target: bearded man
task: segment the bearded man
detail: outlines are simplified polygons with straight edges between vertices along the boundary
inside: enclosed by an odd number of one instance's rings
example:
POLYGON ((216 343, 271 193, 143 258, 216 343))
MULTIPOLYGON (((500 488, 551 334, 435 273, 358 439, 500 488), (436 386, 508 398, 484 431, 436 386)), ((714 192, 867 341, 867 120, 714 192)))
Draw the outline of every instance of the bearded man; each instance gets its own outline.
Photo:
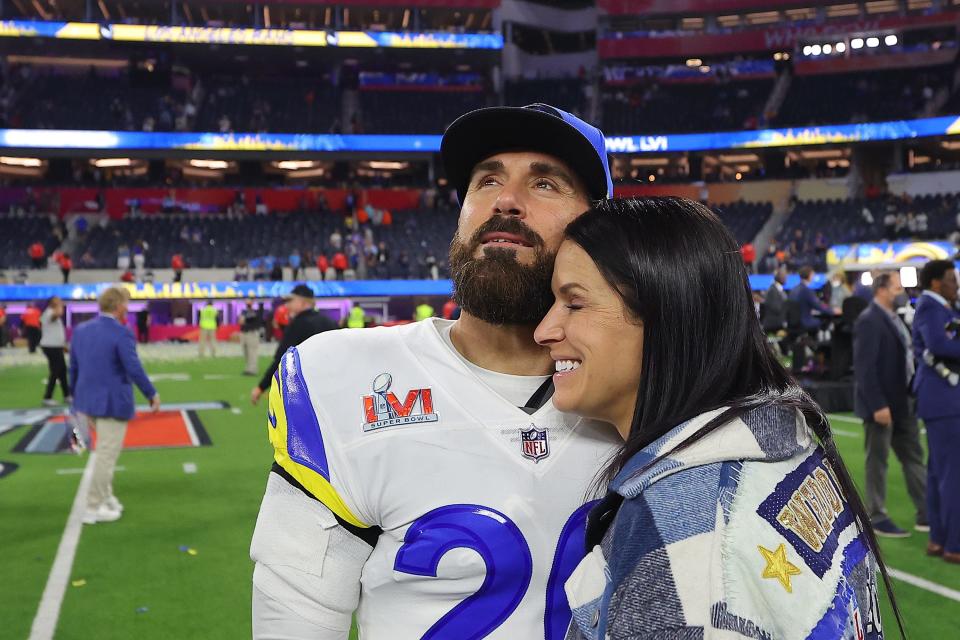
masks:
POLYGON ((253 626, 254 638, 346 639, 354 612, 364 640, 420 638, 562 639, 571 617, 562 586, 584 553, 585 495, 602 462, 617 445, 608 428, 558 411, 550 400, 555 362, 533 339, 533 331, 553 302, 550 286, 554 257, 567 224, 589 208, 590 201, 611 197, 612 187, 602 132, 576 117, 546 104, 476 110, 457 119, 444 134, 441 150, 447 176, 462 204, 457 233, 450 246, 450 265, 461 316, 455 321, 432 318, 400 327, 334 331, 311 338, 284 355, 270 391, 268 430, 276 453, 250 551, 254 561, 253 626))

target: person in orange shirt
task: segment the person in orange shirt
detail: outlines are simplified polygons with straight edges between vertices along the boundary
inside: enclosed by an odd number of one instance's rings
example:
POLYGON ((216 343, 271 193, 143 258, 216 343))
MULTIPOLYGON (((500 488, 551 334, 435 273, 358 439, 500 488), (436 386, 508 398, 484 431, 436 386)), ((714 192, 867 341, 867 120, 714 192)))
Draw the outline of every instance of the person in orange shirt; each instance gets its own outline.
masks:
POLYGON ((34 242, 28 249, 28 254, 32 262, 33 269, 40 269, 45 267, 46 259, 46 253, 43 244, 39 242, 34 242))
POLYGON ((72 260, 68 253, 64 253, 59 256, 57 261, 60 267, 63 278, 63 283, 66 284, 69 282, 69 276, 73 266, 72 260))
POLYGON ((349 266, 348 259, 344 253, 339 251, 333 256, 332 265, 336 272, 337 280, 344 280, 344 273, 349 266))
POLYGON ((327 271, 329 267, 329 261, 325 254, 320 254, 316 260, 316 265, 320 275, 320 280, 325 280, 327 271))
POLYGON ((27 340, 29 353, 35 353, 41 338, 41 330, 40 326, 41 312, 33 303, 29 303, 21 318, 23 332, 27 340))
POLYGON ((182 282, 182 272, 185 267, 185 262, 181 254, 177 253, 171 257, 171 268, 174 272, 174 282, 182 282))
POLYGON ((273 335, 278 341, 282 340, 285 331, 290 322, 289 311, 286 304, 280 304, 275 310, 273 320, 273 335))

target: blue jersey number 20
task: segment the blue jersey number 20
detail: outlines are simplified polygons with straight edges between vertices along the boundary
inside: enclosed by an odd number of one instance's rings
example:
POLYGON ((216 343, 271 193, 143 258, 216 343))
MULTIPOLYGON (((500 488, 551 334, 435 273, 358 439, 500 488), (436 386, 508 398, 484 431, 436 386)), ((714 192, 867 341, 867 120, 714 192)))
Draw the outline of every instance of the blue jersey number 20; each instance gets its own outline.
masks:
MULTIPOLYGON (((529 547, 518 527, 505 515, 491 508, 473 504, 458 504, 438 508, 424 515, 410 526, 395 561, 394 570, 413 575, 436 577, 440 560, 450 549, 461 548, 473 550, 481 556, 486 566, 486 577, 478 590, 447 613, 427 631, 421 640, 480 640, 488 635, 505 621, 518 606, 530 584, 533 568, 529 547)), ((591 505, 584 505, 575 512, 563 527, 548 580, 545 625, 545 640, 560 640, 571 618, 563 595, 562 586, 584 554, 583 537, 586 515, 591 505)))

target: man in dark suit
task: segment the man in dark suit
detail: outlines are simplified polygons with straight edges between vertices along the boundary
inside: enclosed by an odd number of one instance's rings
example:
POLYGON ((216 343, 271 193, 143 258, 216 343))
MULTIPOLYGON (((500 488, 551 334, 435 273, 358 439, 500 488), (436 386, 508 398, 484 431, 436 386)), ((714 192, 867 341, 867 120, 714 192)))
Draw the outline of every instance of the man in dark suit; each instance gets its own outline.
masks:
POLYGON ((256 406, 262 394, 270 388, 274 372, 278 369, 283 356, 289 348, 296 346, 312 336, 325 331, 339 328, 335 322, 315 309, 315 294, 309 286, 299 283, 292 291, 289 299, 286 303, 291 320, 275 353, 273 361, 264 374, 259 384, 251 390, 251 402, 256 406))
POLYGON ((818 299, 815 293, 810 287, 814 272, 810 266, 804 266, 798 272, 800 283, 790 291, 789 299, 797 303, 799 310, 801 327, 808 331, 817 331, 821 326, 822 322, 820 317, 814 315, 812 311, 818 311, 821 315, 829 317, 835 314, 839 314, 839 310, 835 311, 830 306, 818 299))
POLYGON ((816 309, 822 316, 832 317, 834 313, 839 314, 839 310, 834 311, 830 306, 821 301, 810 287, 814 272, 810 266, 804 266, 798 272, 801 282, 789 292, 788 300, 792 306, 796 308, 797 319, 793 320, 788 308, 788 329, 796 338, 793 343, 792 354, 792 369, 795 374, 805 369, 806 349, 815 350, 817 343, 817 333, 822 325, 822 318, 813 314, 816 309))
POLYGON ((763 304, 763 320, 762 325, 765 332, 772 333, 782 331, 786 326, 786 303, 787 297, 783 286, 786 282, 787 272, 783 269, 778 269, 770 286, 766 292, 763 304))
POLYGON ((960 360, 960 342, 948 334, 947 324, 958 319, 954 306, 957 301, 958 286, 956 268, 951 260, 935 260, 927 263, 921 271, 919 280, 923 292, 918 301, 913 323, 914 350, 919 364, 914 386, 917 397, 918 414, 925 422, 929 449, 927 506, 930 522, 930 538, 927 549, 928 555, 941 556, 948 562, 960 563, 960 451, 960 387, 953 385, 940 371, 950 373, 937 365, 948 364, 955 371, 960 360))
POLYGON ((914 374, 913 354, 909 330, 895 312, 895 299, 904 293, 898 273, 881 273, 873 279, 874 299, 854 323, 855 412, 864 422, 866 458, 866 507, 876 534, 889 537, 906 537, 910 534, 896 525, 887 514, 885 507, 887 464, 891 446, 902 467, 909 495, 916 509, 916 529, 928 531, 926 501, 926 471, 919 436, 919 428, 908 389, 914 374))
POLYGON ((97 439, 93 475, 87 499, 87 508, 82 520, 86 524, 114 521, 121 517, 123 507, 113 494, 112 481, 117 459, 121 451, 128 421, 135 416, 135 409, 132 383, 136 385, 149 401, 153 411, 158 411, 160 406, 159 395, 144 371, 137 354, 134 335, 126 325, 128 293, 120 288, 109 288, 100 295, 99 304, 101 315, 79 325, 73 332, 70 354, 70 378, 75 410, 93 419, 97 433, 97 439))

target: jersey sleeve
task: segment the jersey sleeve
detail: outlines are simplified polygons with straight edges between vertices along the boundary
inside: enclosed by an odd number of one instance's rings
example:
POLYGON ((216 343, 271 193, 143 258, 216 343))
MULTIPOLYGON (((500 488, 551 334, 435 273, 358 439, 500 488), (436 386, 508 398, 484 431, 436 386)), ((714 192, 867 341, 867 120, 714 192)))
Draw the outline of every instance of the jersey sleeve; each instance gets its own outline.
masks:
MULTIPOLYGON (((274 458, 277 464, 307 491, 343 521, 358 528, 370 528, 377 524, 359 508, 357 493, 351 492, 351 484, 356 483, 355 473, 343 448, 349 444, 340 425, 330 423, 335 418, 321 408, 313 397, 304 375, 304 366, 312 366, 312 359, 306 363, 302 360, 304 345, 286 350, 274 375, 269 394, 268 423, 269 439, 274 448, 274 458)), ((328 363, 317 363, 326 368, 328 363)), ((315 397, 321 395, 314 390, 315 397)))

